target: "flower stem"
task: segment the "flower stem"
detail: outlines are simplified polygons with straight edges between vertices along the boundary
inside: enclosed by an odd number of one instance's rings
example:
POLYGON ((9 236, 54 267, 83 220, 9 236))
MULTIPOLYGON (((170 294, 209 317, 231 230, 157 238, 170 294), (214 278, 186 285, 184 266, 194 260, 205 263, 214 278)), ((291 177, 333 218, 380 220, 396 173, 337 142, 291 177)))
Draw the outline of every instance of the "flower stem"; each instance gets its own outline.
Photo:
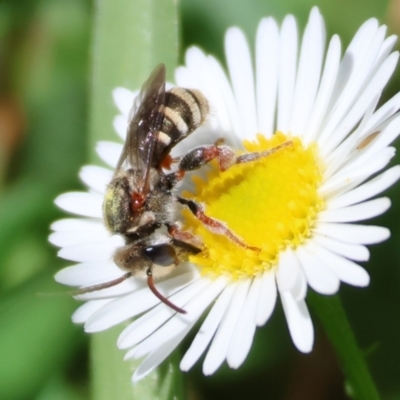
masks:
POLYGON ((179 369, 179 354, 175 353, 168 358, 164 363, 147 377, 140 381, 134 384, 131 381, 132 372, 140 365, 141 360, 123 361, 123 352, 116 347, 116 340, 121 330, 120 327, 115 327, 104 332, 94 335, 91 341, 92 391, 92 398, 95 400, 130 400, 134 399, 143 400, 150 400, 157 399, 164 400, 181 399, 185 398, 184 393, 184 383, 182 378, 182 374, 179 369))
POLYGON ((358 346, 340 300, 338 296, 322 296, 310 291, 308 295, 307 300, 321 321, 338 357, 347 380, 346 385, 346 390, 349 396, 357 400, 379 400, 379 395, 369 371, 363 354, 358 346))
MULTIPOLYGON (((139 89, 156 65, 161 62, 165 63, 170 77, 177 63, 178 53, 177 1, 171 0, 95 0, 94 11, 95 9, 92 55, 89 137, 89 162, 99 163, 94 148, 99 140, 117 140, 117 136, 112 127, 113 118, 117 115, 117 109, 112 100, 112 90, 119 85, 132 90, 139 89)), ((138 383, 132 384, 131 375, 140 362, 123 362, 124 353, 116 348, 116 340, 121 330, 120 326, 105 332, 94 334, 92 338, 91 355, 93 400, 122 399, 126 400, 137 399, 143 400, 156 398, 162 400, 183 398, 182 380, 178 365, 178 360, 164 362, 162 366, 138 383)))

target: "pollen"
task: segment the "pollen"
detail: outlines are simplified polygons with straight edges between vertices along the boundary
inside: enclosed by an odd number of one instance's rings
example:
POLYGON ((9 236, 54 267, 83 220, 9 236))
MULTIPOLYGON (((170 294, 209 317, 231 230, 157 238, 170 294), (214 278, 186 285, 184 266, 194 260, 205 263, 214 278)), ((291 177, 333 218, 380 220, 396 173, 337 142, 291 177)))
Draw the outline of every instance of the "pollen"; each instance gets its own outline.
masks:
POLYGON ((318 214, 324 208, 324 201, 318 193, 318 188, 322 180, 322 167, 318 159, 318 150, 316 145, 304 146, 299 138, 286 136, 278 131, 271 139, 267 139, 259 133, 255 142, 244 141, 245 152, 258 152, 270 149, 290 140, 292 144, 258 160, 235 165, 223 172, 219 170, 217 162, 211 164, 211 169, 204 179, 197 176, 192 177, 194 185, 193 193, 185 192, 184 196, 202 204, 206 215, 224 222, 232 232, 243 240, 246 245, 258 248, 258 252, 237 244, 225 237, 211 232, 187 210, 183 211, 185 228, 190 230, 203 242, 203 249, 200 253, 190 256, 190 261, 198 266, 202 273, 209 276, 230 275, 233 279, 256 276, 260 273, 272 269, 277 265, 280 253, 288 247, 295 248, 309 238, 318 214))

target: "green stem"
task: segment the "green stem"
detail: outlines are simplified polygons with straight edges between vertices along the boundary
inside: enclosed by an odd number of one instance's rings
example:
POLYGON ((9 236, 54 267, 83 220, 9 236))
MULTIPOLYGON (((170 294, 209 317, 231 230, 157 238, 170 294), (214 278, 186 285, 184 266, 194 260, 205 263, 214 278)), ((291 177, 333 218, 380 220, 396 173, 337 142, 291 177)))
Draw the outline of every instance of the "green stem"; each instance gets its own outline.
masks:
POLYGON ((347 390, 349 395, 353 398, 359 400, 379 400, 379 395, 369 371, 363 354, 357 344, 352 330, 348 321, 340 300, 338 296, 322 296, 310 291, 307 298, 308 302, 317 314, 335 350, 347 379, 347 390))
MULTIPOLYGON (((118 141, 117 135, 112 128, 112 122, 118 111, 112 100, 112 91, 115 87, 120 86, 133 90, 139 89, 154 67, 161 62, 165 63, 170 78, 177 64, 178 47, 177 2, 172 0, 96 0, 95 5, 94 32, 92 54, 92 74, 90 102, 91 109, 89 148, 91 152, 89 158, 90 162, 99 163, 94 150, 96 142, 104 139, 118 141)), ((93 399, 98 400, 121 399, 125 400, 136 399, 144 400, 157 398, 161 400, 182 398, 182 381, 177 360, 163 362, 162 366, 138 383, 132 385, 131 377, 139 362, 123 362, 124 353, 116 348, 116 340, 121 330, 121 326, 93 335, 91 350, 92 358, 92 377, 93 399)))
POLYGON ((182 378, 182 374, 179 369, 179 354, 175 353, 147 377, 133 385, 131 379, 132 373, 139 365, 142 360, 123 361, 123 352, 116 347, 116 341, 121 330, 120 327, 116 327, 99 334, 95 334, 91 341, 92 374, 93 378, 92 386, 93 388, 92 398, 96 400, 129 400, 133 399, 146 400, 152 400, 156 399, 165 400, 176 400, 185 398, 184 393, 184 383, 182 378))

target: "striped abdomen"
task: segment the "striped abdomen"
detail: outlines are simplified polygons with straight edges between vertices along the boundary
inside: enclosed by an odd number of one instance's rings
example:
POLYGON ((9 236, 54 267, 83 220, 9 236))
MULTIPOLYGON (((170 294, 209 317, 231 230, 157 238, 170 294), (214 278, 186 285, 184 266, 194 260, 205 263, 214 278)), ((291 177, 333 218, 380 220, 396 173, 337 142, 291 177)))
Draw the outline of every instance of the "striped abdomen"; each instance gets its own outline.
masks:
POLYGON ((165 105, 163 109, 164 118, 163 123, 158 135, 159 142, 157 146, 160 155, 160 159, 164 158, 176 144, 186 137, 203 123, 208 115, 209 109, 208 102, 202 93, 198 90, 175 87, 165 93, 165 105))

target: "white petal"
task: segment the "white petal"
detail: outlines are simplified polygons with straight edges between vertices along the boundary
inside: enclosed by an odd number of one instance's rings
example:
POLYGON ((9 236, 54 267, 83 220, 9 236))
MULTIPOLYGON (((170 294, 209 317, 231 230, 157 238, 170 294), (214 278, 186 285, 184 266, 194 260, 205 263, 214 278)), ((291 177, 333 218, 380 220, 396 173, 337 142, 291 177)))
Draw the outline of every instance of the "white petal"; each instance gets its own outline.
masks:
MULTIPOLYGON (((134 278, 130 278, 114 286, 87 293, 74 296, 75 300, 82 300, 86 301, 91 300, 110 299, 114 299, 117 297, 121 297, 134 291, 138 290, 138 288, 142 288, 146 285, 144 282, 134 278)), ((97 283, 103 283, 102 281, 97 283)))
POLYGON ((298 350, 304 353, 308 353, 312 350, 314 338, 314 334, 312 322, 306 305, 304 300, 299 301, 295 301, 290 293, 291 292, 280 293, 282 303, 290 334, 293 341, 298 350))
MULTIPOLYGON (((177 313, 169 307, 166 307, 164 303, 160 303, 154 308, 137 319, 121 332, 117 343, 119 348, 125 349, 136 345, 147 337, 153 334, 158 328, 164 324, 177 313)), ((178 304, 187 311, 186 306, 189 301, 198 295, 198 293, 210 284, 210 281, 206 279, 199 279, 191 285, 187 286, 180 291, 169 297, 169 300, 174 304, 178 304)))
MULTIPOLYGON (((225 75, 218 61, 213 56, 207 56, 206 65, 208 73, 207 75, 209 79, 209 90, 207 94, 209 100, 212 105, 212 114, 209 119, 214 118, 218 119, 218 129, 216 130, 226 132, 226 136, 235 136, 233 142, 236 147, 239 143, 235 135, 232 135, 231 111, 228 109, 227 100, 225 97, 225 90, 224 85, 218 77, 220 75, 225 75), (214 72, 218 69, 218 73, 214 72)), ((231 97, 230 101, 234 101, 233 94, 230 90, 231 97)), ((230 85, 225 77, 225 83, 228 87, 230 85)), ((208 143, 210 143, 210 139, 208 139, 208 143)))
POLYGON ((103 196, 98 194, 83 192, 70 192, 58 196, 55 200, 56 205, 64 210, 75 214, 89 217, 102 218, 102 210, 103 196))
MULTIPOLYGON (((132 293, 121 298, 116 299, 91 317, 85 324, 85 332, 96 332, 104 330, 153 307, 161 301, 152 293, 144 282, 142 282, 142 288, 132 293)), ((193 276, 193 274, 189 272, 167 280, 157 283, 157 288, 161 294, 167 297, 187 286, 192 284, 197 280, 193 276)))
POLYGON ((279 266, 276 273, 276 278, 278 286, 280 291, 289 291, 296 285, 300 270, 298 262, 294 254, 290 249, 286 249, 285 251, 280 254, 279 266))
POLYGON ((246 358, 250 350, 256 328, 255 320, 255 316, 257 309, 260 292, 262 288, 262 281, 261 277, 258 277, 253 280, 236 326, 230 344, 227 355, 227 363, 232 368, 239 368, 246 358))
POLYGON ((129 114, 133 104, 133 102, 139 91, 137 91, 133 92, 125 88, 119 87, 118 87, 114 89, 112 93, 114 101, 120 111, 127 117, 129 114))
POLYGON ((391 148, 386 148, 379 153, 375 158, 365 165, 359 166, 349 170, 340 170, 323 184, 320 186, 319 191, 320 195, 326 198, 332 197, 350 189, 353 185, 357 185, 367 179, 373 174, 384 168, 388 164, 395 153, 391 148))
POLYGON ((328 200, 327 205, 327 209, 334 209, 343 207, 358 203, 368 199, 380 193, 385 190, 389 187, 393 185, 400 177, 400 166, 394 166, 373 179, 362 185, 352 190, 334 198, 328 200))
MULTIPOLYGON (((180 66, 175 71, 175 80, 178 86, 188 88, 197 88, 201 87, 200 81, 200 77, 195 74, 195 71, 190 71, 192 70, 186 67, 180 66)), ((192 47, 190 47, 187 51, 185 55, 185 60, 187 63, 188 59, 188 55, 192 47)), ((197 47, 194 48, 198 49, 197 47)))
POLYGON ((363 287, 369 285, 369 276, 365 269, 353 262, 345 258, 331 252, 319 246, 315 243, 311 243, 309 247, 315 256, 317 258, 326 265, 338 276, 340 280, 351 285, 355 286, 359 286, 363 287))
POLYGON ((292 110, 293 96, 296 78, 296 66, 298 42, 296 21, 291 14, 284 19, 281 30, 279 71, 278 105, 277 131, 288 132, 290 122, 290 118, 292 110))
POLYGON ((121 154, 123 146, 122 144, 111 142, 101 141, 96 144, 96 151, 99 156, 105 163, 114 168, 115 168, 117 164, 121 154))
POLYGON ((375 62, 375 65, 380 65, 383 61, 390 53, 396 44, 397 40, 397 36, 395 35, 391 35, 384 40, 377 58, 375 62))
POLYGON ((295 301, 300 301, 305 299, 307 294, 308 284, 305 273, 304 273, 302 269, 300 267, 300 273, 297 280, 296 284, 292 289, 290 292, 295 301))
POLYGON ((88 318, 104 306, 113 300, 114 299, 104 299, 102 300, 95 300, 89 301, 80 306, 73 314, 72 316, 72 320, 73 322, 78 324, 82 324, 86 322, 88 318))
MULTIPOLYGON (((226 98, 224 98, 224 92, 219 78, 221 74, 225 75, 218 62, 213 57, 207 56, 197 47, 190 47, 186 53, 186 61, 188 69, 195 75, 198 81, 202 91, 209 102, 210 106, 210 114, 208 117, 208 122, 212 123, 213 118, 218 120, 218 132, 220 138, 222 129, 223 132, 229 132, 231 135, 232 128, 228 111, 226 105, 226 98)), ((213 139, 209 137, 210 133, 210 129, 207 129, 204 136, 207 135, 207 144, 211 143, 213 139)), ((196 131, 195 136, 201 136, 200 132, 196 131)), ((226 84, 229 85, 225 76, 226 84)))
POLYGON ((236 283, 236 289, 229 307, 220 325, 204 361, 203 370, 204 375, 210 375, 215 372, 226 358, 233 333, 233 330, 237 324, 240 314, 246 298, 251 281, 247 279, 236 283))
POLYGON ((116 249, 122 245, 123 245, 123 238, 116 236, 103 241, 97 241, 93 243, 80 244, 76 245, 66 246, 59 250, 58 256, 65 259, 78 262, 94 261, 98 261, 111 260, 112 257, 116 249))
POLYGON ((363 57, 370 47, 370 43, 373 39, 377 32, 379 25, 377 19, 371 18, 364 22, 357 31, 348 48, 346 52, 354 58, 358 63, 362 65, 363 57))
POLYGON ((212 339, 226 311, 230 304, 236 285, 230 284, 224 290, 219 297, 204 321, 193 341, 181 361, 180 368, 183 371, 188 371, 201 356, 212 339))
POLYGON ((312 250, 308 244, 306 244, 297 248, 295 253, 299 260, 305 273, 308 283, 316 292, 328 295, 336 293, 338 291, 340 284, 339 278, 326 266, 324 262, 318 259, 312 254, 312 250))
POLYGON ((367 164, 363 167, 361 166, 354 169, 352 173, 357 170, 355 176, 359 175, 356 179, 344 182, 336 188, 337 190, 330 194, 329 198, 330 197, 338 196, 355 188, 361 185, 365 181, 370 178, 371 175, 377 172, 386 167, 391 160, 396 154, 396 149, 393 147, 388 147, 383 150, 367 164), (363 168, 366 173, 362 173, 363 168))
POLYGON ((325 140, 331 137, 333 132, 344 117, 357 97, 361 88, 367 73, 372 65, 364 65, 362 62, 378 29, 378 24, 376 20, 371 19, 365 23, 358 31, 349 46, 341 62, 339 69, 335 86, 328 109, 331 110, 327 123, 319 135, 319 144, 325 143, 325 140))
POLYGON ((103 226, 99 229, 94 231, 86 230, 81 230, 54 232, 49 237, 49 242, 59 247, 69 246, 79 244, 91 243, 101 241, 107 241, 110 237, 110 235, 103 226))
POLYGON ((202 75, 202 71, 200 66, 204 65, 207 57, 205 53, 198 47, 192 46, 186 51, 185 56, 185 62, 188 68, 192 73, 201 88, 203 83, 208 79, 202 75))
POLYGON ((349 164, 353 158, 357 156, 358 147, 366 125, 373 113, 379 101, 379 97, 378 95, 371 100, 369 105, 364 114, 361 121, 356 129, 331 152, 324 161, 327 167, 324 173, 325 179, 328 179, 341 168, 346 169, 350 169, 349 164))
POLYGON ((379 95, 387 83, 395 68, 398 60, 398 53, 392 53, 385 61, 374 76, 368 82, 365 88, 357 98, 354 104, 344 118, 342 117, 339 125, 334 128, 335 134, 331 134, 329 138, 323 146, 321 146, 321 154, 323 158, 332 151, 357 123, 365 112, 372 99, 379 95))
POLYGON ((177 335, 167 342, 158 347, 152 352, 148 355, 135 371, 132 377, 132 382, 134 383, 140 380, 146 376, 150 373, 160 364, 164 361, 179 344, 183 339, 187 333, 189 329, 185 329, 177 335))
POLYGON ((271 271, 272 272, 265 272, 262 276, 262 286, 260 291, 260 295, 256 312, 255 317, 255 322, 257 326, 263 326, 268 320, 272 314, 276 304, 277 292, 275 280, 275 273, 271 271))
POLYGON ((324 236, 319 235, 314 233, 313 237, 313 241, 328 250, 356 261, 369 261, 369 252, 368 248, 362 245, 344 243, 340 241, 324 236))
POLYGON ((288 248, 280 255, 279 265, 276 274, 277 285, 279 289, 279 292, 290 291, 295 300, 301 300, 305 298, 307 290, 307 283, 304 275, 298 260, 293 250, 288 248))
MULTIPOLYGON (((222 87, 221 82, 218 78, 218 73, 215 73, 215 69, 219 69, 221 68, 217 60, 210 56, 205 59, 205 68, 207 72, 208 82, 208 89, 206 93, 207 97, 212 105, 213 109, 212 108, 213 117, 217 118, 219 127, 223 132, 229 132, 230 135, 232 131, 232 127, 230 119, 229 111, 227 108, 226 100, 224 97, 224 92, 222 87)), ((219 72, 223 74, 223 70, 219 72)))
POLYGON ((176 314, 160 328, 136 347, 135 358, 139 358, 146 354, 150 353, 160 345, 172 339, 176 336, 181 335, 181 331, 185 335, 193 326, 204 311, 215 298, 216 298, 226 285, 226 280, 221 277, 214 281, 206 281, 204 278, 200 280, 206 284, 198 294, 193 296, 191 300, 185 305, 186 314, 176 314))
POLYGON ((384 122, 395 114, 399 110, 400 106, 400 93, 398 93, 394 96, 377 110, 375 112, 371 117, 368 122, 365 129, 366 136, 378 130, 377 128, 384 122))
POLYGON ((125 141, 127 133, 128 125, 128 120, 126 116, 122 115, 118 115, 114 118, 113 122, 113 126, 115 130, 121 139, 125 141))
POLYGON ((331 39, 327 52, 324 67, 324 69, 314 106, 309 120, 308 125, 303 134, 303 139, 305 143, 310 143, 318 137, 319 129, 324 117, 334 88, 339 67, 341 51, 341 44, 338 36, 334 35, 331 39))
POLYGON ((227 77, 218 61, 212 57, 209 57, 209 63, 212 70, 218 82, 220 90, 224 99, 226 108, 229 115, 230 123, 232 127, 232 135, 236 139, 235 143, 238 148, 240 147, 240 141, 237 139, 240 139, 242 134, 242 124, 241 122, 237 104, 230 84, 227 77))
POLYGON ((325 29, 323 21, 318 9, 315 7, 311 10, 309 21, 306 27, 301 47, 300 56, 293 102, 293 107, 289 131, 295 135, 302 135, 306 127, 312 111, 320 79, 325 40, 325 29))
POLYGON ((256 79, 257 89, 256 93, 257 103, 258 129, 261 132, 267 137, 271 137, 274 132, 274 125, 277 91, 278 86, 279 40, 279 31, 276 21, 272 18, 263 18, 260 23, 257 30, 256 43, 256 79))
POLYGON ((352 244, 372 244, 379 243, 387 239, 391 235, 388 228, 376 226, 368 226, 352 224, 318 223, 314 230, 318 234, 352 244))
POLYGON ((347 168, 350 168, 361 165, 366 163, 380 151, 386 147, 396 139, 400 132, 400 114, 381 132, 376 136, 366 148, 362 150, 356 158, 347 168))
POLYGON ((76 266, 67 267, 59 271, 54 277, 57 282, 71 286, 88 286, 113 280, 122 276, 125 273, 112 262, 106 262, 83 263, 75 265, 76 266))
POLYGON ((224 136, 229 136, 227 142, 231 142, 234 147, 240 146, 240 142, 237 139, 240 135, 242 131, 237 105, 232 90, 231 86, 219 62, 214 57, 206 56, 198 47, 192 47, 187 50, 185 57, 187 67, 179 67, 176 71, 176 80, 178 85, 184 87, 201 89, 207 98, 210 104, 210 114, 207 119, 205 124, 197 130, 194 136, 199 139, 194 145, 190 143, 191 136, 180 143, 176 148, 179 150, 176 154, 183 154, 198 145, 211 143, 224 136), (218 125, 214 126, 216 121, 218 121, 218 125))
POLYGON ((319 221, 324 222, 351 222, 364 220, 369 219, 382 214, 388 209, 390 208, 391 203, 390 198, 384 197, 382 198, 376 199, 368 201, 355 205, 343 208, 330 210, 329 209, 321 212, 318 217, 319 221))
MULTIPOLYGON (((364 117, 362 122, 357 129, 352 135, 342 142, 340 146, 332 153, 334 153, 342 147, 348 147, 347 152, 338 156, 342 158, 340 166, 344 170, 349 170, 361 165, 366 164, 371 160, 375 159, 377 154, 387 151, 391 147, 385 147, 396 138, 400 129, 398 115, 395 115, 388 119, 381 127, 382 131, 373 132, 376 136, 377 132, 379 135, 366 144, 362 142, 368 138, 364 136, 365 119, 370 117, 370 110, 367 110, 367 113, 364 117), (397 120, 396 125, 391 124, 397 120), (390 127, 390 131, 386 130, 390 127), (386 144, 381 142, 386 141, 386 144)), ((338 164, 336 159, 332 164, 338 164)), ((328 170, 325 176, 329 177, 328 170)), ((376 104, 370 104, 375 108, 376 104)))
POLYGON ((101 167, 93 166, 85 166, 81 168, 79 175, 82 181, 90 188, 100 193, 100 194, 104 194, 107 186, 110 182, 112 178, 112 171, 101 167))
POLYGON ((97 219, 70 218, 66 218, 53 222, 50 227, 53 231, 58 232, 72 232, 89 231, 95 234, 97 231, 101 231, 105 230, 104 224, 97 219))
POLYGON ((244 130, 241 137, 249 139, 254 137, 254 133, 257 132, 257 122, 255 98, 254 79, 249 46, 243 33, 240 29, 234 27, 227 30, 225 38, 225 53, 230 76, 234 93, 236 98, 242 122, 242 126, 244 130))

